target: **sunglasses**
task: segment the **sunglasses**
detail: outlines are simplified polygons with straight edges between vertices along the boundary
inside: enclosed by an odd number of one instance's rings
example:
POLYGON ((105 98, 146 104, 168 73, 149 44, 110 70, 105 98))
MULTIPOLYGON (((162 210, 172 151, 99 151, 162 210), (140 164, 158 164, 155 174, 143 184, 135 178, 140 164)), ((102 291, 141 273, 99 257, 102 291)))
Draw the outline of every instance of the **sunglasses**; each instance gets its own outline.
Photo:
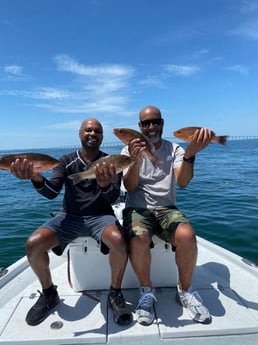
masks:
POLYGON ((158 119, 152 119, 140 121, 141 126, 145 128, 149 128, 151 124, 155 127, 157 127, 161 125, 162 119, 160 118, 156 118, 158 119))

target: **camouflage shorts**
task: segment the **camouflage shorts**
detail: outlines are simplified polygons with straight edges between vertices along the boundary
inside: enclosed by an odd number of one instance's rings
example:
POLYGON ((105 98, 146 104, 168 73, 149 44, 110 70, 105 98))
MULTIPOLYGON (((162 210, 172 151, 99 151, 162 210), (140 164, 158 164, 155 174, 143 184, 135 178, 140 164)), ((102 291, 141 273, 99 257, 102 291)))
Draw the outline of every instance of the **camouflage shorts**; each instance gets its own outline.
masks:
POLYGON ((190 224, 189 220, 188 220, 184 214, 175 207, 168 208, 167 206, 162 208, 149 209, 131 208, 127 208, 123 210, 123 226, 128 239, 130 239, 137 235, 142 235, 148 233, 151 239, 154 234, 165 241, 170 242, 172 233, 173 233, 179 224, 190 224))

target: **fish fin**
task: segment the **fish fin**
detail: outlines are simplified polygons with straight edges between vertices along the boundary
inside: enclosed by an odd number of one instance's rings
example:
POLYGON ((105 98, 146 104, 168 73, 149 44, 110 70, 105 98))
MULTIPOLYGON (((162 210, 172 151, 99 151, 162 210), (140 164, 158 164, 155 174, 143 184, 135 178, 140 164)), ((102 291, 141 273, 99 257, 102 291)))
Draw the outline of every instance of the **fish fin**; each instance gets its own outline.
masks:
POLYGON ((151 152, 155 155, 154 153, 156 150, 154 144, 148 140, 148 138, 145 139, 149 142, 151 152))
POLYGON ((153 154, 151 158, 150 159, 151 163, 152 163, 154 168, 157 168, 159 163, 161 163, 161 161, 157 156, 153 154))
POLYGON ((150 158, 149 156, 148 158, 151 162, 152 163, 154 168, 157 168, 159 163, 161 163, 160 159, 156 156, 154 152, 156 151, 154 144, 151 142, 150 142, 148 138, 144 136, 145 137, 147 142, 148 142, 150 146, 150 150, 152 154, 150 158))
POLYGON ((226 145, 227 141, 227 138, 230 136, 227 135, 223 135, 225 136, 220 136, 216 137, 218 138, 218 143, 223 144, 221 145, 226 145))
POLYGON ((33 172, 35 173, 39 173, 44 169, 42 169, 39 167, 33 167, 33 172))

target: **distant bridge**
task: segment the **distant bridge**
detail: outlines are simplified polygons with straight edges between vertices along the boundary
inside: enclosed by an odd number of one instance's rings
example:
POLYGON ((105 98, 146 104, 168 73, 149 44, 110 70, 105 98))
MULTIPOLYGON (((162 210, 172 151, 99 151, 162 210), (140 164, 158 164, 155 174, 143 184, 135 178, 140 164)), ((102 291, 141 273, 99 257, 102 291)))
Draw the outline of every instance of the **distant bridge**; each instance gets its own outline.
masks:
POLYGON ((229 136, 228 140, 251 140, 256 139, 257 141, 258 137, 258 136, 229 136))
MULTIPOLYGON (((1 154, 10 152, 10 151, 14 152, 18 152, 18 151, 22 152, 37 151, 50 151, 60 149, 65 149, 70 150, 75 149, 73 150, 80 148, 80 145, 68 145, 66 146, 52 147, 24 149, 14 150, 16 149, 0 149, 1 154)), ((101 146, 102 149, 109 148, 121 148, 125 146, 121 141, 114 141, 110 142, 103 142, 101 146)), ((228 140, 258 140, 258 136, 230 136, 229 135, 228 140)), ((164 139, 175 142, 179 142, 178 138, 172 137, 167 137, 164 139)))
MULTIPOLYGON (((126 146, 120 141, 115 141, 111 142, 103 142, 102 147, 102 148, 117 147, 121 147, 126 146)), ((258 140, 258 136, 230 136, 229 135, 228 140, 251 140, 255 139, 258 140)), ((165 139, 169 140, 170 141, 178 142, 179 140, 177 138, 173 137, 166 137, 165 139)))

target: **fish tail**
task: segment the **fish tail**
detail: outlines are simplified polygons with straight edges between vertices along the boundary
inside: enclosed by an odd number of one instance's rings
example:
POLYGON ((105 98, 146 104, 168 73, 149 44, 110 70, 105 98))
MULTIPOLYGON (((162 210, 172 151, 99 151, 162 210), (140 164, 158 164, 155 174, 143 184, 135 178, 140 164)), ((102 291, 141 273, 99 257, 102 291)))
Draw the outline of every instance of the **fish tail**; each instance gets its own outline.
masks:
POLYGON ((217 138, 217 141, 219 144, 226 145, 228 136, 226 135, 222 136, 218 136, 217 138))
POLYGON ((78 174, 74 174, 67 177, 70 177, 68 178, 72 180, 73 184, 74 185, 78 184, 82 179, 83 181, 83 178, 79 172, 78 174))
POLYGON ((155 169, 156 167, 157 169, 158 163, 159 165, 160 160, 156 155, 152 155, 150 158, 150 160, 152 163, 155 169))

